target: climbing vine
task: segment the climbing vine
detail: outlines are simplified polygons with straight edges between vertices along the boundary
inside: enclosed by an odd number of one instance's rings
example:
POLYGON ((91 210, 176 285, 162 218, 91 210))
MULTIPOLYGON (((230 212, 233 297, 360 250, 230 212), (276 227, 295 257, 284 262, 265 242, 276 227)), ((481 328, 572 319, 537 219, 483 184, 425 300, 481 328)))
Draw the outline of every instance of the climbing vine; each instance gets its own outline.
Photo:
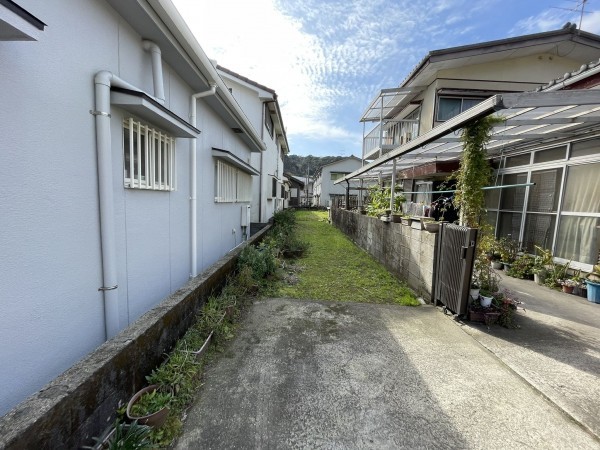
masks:
POLYGON ((486 116, 464 127, 462 133, 461 140, 463 144, 463 152, 458 171, 454 175, 457 181, 456 190, 453 201, 455 207, 460 209, 460 221, 463 226, 478 227, 480 216, 484 208, 485 200, 485 194, 482 188, 490 184, 492 176, 492 169, 486 157, 485 145, 489 142, 493 126, 504 121, 500 117, 486 116))

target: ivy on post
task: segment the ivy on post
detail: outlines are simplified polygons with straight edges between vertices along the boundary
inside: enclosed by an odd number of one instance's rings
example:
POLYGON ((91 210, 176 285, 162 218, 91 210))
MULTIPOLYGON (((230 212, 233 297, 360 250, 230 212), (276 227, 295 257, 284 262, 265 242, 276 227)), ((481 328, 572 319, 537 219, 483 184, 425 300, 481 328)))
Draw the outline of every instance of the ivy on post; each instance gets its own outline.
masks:
POLYGON ((463 144, 463 153, 459 165, 459 170, 454 174, 457 181, 456 190, 453 201, 455 207, 460 210, 460 225, 476 228, 479 224, 479 219, 485 204, 485 194, 482 188, 488 186, 492 177, 492 169, 486 156, 485 146, 490 140, 493 127, 504 120, 500 117, 488 116, 479 119, 465 126, 462 131, 461 140, 463 144))

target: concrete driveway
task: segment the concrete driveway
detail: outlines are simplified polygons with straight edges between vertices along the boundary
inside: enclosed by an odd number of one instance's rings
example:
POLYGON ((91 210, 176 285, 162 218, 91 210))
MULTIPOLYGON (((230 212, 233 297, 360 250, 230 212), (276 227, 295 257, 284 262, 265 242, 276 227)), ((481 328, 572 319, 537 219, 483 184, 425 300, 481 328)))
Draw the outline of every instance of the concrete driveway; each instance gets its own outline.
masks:
POLYGON ((414 308, 383 305, 316 302, 279 299, 268 299, 254 304, 234 341, 205 373, 205 382, 196 405, 190 410, 177 449, 264 448, 558 448, 599 449, 600 443, 532 388, 491 353, 464 332, 438 309, 426 306, 414 308))

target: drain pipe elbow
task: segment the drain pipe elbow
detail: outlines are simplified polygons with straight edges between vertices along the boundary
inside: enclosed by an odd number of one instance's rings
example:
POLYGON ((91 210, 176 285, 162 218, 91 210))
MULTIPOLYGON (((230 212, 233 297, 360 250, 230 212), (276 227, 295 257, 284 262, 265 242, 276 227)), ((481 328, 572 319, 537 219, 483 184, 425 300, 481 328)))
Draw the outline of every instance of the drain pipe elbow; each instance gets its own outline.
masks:
POLYGON ((151 52, 152 64, 152 68, 154 88, 154 97, 162 104, 164 105, 165 99, 163 79, 162 60, 161 51, 157 44, 148 40, 143 40, 142 42, 143 50, 151 52))
MULTIPOLYGON (((197 264, 198 255, 197 228, 197 159, 196 155, 197 139, 193 137, 190 141, 190 156, 189 160, 190 172, 190 279, 198 275, 197 264)), ((200 92, 192 95, 190 101, 190 122, 192 126, 197 127, 197 99, 216 94, 217 84, 211 81, 209 91, 200 92)))
POLYGON ((94 83, 97 85, 102 85, 106 86, 110 88, 113 76, 113 74, 109 71, 104 70, 97 73, 94 78, 94 83))

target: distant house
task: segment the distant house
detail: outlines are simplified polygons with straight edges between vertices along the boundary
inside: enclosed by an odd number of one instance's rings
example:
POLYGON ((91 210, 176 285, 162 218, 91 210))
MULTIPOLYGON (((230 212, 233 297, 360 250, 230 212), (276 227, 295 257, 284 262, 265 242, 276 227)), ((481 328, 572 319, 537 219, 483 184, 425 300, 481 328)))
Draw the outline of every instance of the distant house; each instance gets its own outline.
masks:
POLYGON ((231 92, 246 113, 255 128, 260 130, 261 136, 266 145, 266 151, 251 155, 250 163, 260 175, 253 178, 252 189, 252 198, 250 216, 252 223, 260 224, 268 222, 275 212, 285 207, 285 193, 283 156, 289 152, 287 137, 277 96, 274 90, 221 66, 217 66, 218 72, 225 81, 231 92))
POLYGON ((594 175, 600 168, 600 137, 596 112, 600 108, 597 73, 600 69, 597 62, 600 57, 600 36, 567 27, 560 30, 487 42, 430 52, 399 87, 382 90, 369 105, 361 120, 376 125, 363 139, 365 165, 348 177, 353 180, 383 177, 389 184, 394 171, 412 203, 405 204, 424 212, 423 205, 434 207, 452 193, 436 193, 442 181, 456 168, 463 147, 458 138, 462 127, 479 118, 495 113, 505 120, 495 127, 487 151, 495 171, 494 184, 496 188, 487 191, 487 222, 494 226, 497 238, 509 236, 519 242, 524 250, 534 254, 535 246, 551 249, 558 260, 586 270, 599 260, 600 240, 600 179, 594 175), (549 78, 557 78, 542 88, 549 78))
POLYGON ((92 0, 84 2, 70 1, 0 0, 0 52, 2 56, 0 83, 0 135, 3 141, 0 156, 0 248, 0 296, 2 303, 0 322, 0 411, 1 415, 142 315, 241 243, 248 227, 244 213, 253 202, 252 183, 262 177, 265 184, 280 180, 283 168, 275 151, 272 161, 255 164, 276 139, 281 149, 282 134, 274 126, 277 111, 272 94, 257 106, 259 115, 267 114, 271 131, 264 133, 262 120, 254 121, 255 113, 236 101, 170 0, 92 0))
MULTIPOLYGON (((339 185, 335 185, 334 182, 349 174, 361 166, 361 159, 354 156, 350 156, 325 165, 319 168, 315 174, 312 204, 314 206, 330 206, 334 200, 344 198, 346 194, 346 186, 339 185)), ((351 192, 351 201, 358 201, 358 190, 351 192)), ((359 187, 359 183, 353 180, 351 184, 354 188, 359 187)))
POLYGON ((288 173, 284 173, 289 182, 289 193, 288 206, 292 207, 301 206, 302 193, 304 190, 305 185, 304 181, 300 178, 288 173))
POLYGON ((303 177, 304 185, 304 189, 300 193, 300 206, 311 206, 313 197, 314 177, 303 177))

